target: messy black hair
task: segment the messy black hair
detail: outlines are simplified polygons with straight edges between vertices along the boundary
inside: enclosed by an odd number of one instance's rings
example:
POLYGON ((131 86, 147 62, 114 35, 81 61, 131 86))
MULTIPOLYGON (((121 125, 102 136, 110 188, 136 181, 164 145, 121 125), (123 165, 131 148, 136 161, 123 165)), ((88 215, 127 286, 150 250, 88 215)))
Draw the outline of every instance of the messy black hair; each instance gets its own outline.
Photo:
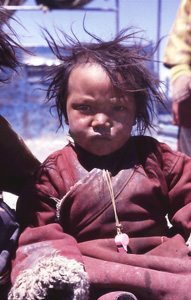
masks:
POLYGON ((137 32, 132 32, 132 28, 127 28, 118 33, 115 38, 109 41, 104 41, 96 36, 86 31, 94 41, 88 42, 80 42, 73 32, 73 38, 59 29, 60 38, 57 31, 58 42, 52 36, 46 29, 44 35, 46 40, 51 50, 60 62, 59 64, 51 68, 46 78, 49 82, 47 93, 47 102, 55 101, 51 108, 56 108, 59 119, 59 127, 63 126, 63 116, 67 122, 66 104, 68 92, 68 83, 69 77, 73 69, 82 64, 89 62, 94 62, 99 64, 107 73, 115 89, 119 90, 122 96, 132 93, 136 102, 136 124, 138 134, 144 134, 146 130, 153 128, 153 118, 156 110, 155 108, 159 103, 163 104, 163 93, 161 92, 160 83, 156 75, 150 71, 145 65, 152 60, 148 54, 142 42, 142 38, 137 39, 137 32))
MULTIPOLYGON (((16 53, 16 49, 20 48, 21 49, 22 48, 17 42, 15 38, 17 37, 16 33, 14 31, 11 27, 9 23, 10 13, 9 15, 8 11, 3 8, 0 8, 0 71, 1 73, 5 73, 7 68, 11 70, 16 70, 17 67, 21 65, 17 57, 16 53), (9 33, 6 33, 3 27, 5 26, 9 29, 9 33)), ((6 81, 7 77, 5 76, 0 76, 0 82, 2 82, 6 81)))

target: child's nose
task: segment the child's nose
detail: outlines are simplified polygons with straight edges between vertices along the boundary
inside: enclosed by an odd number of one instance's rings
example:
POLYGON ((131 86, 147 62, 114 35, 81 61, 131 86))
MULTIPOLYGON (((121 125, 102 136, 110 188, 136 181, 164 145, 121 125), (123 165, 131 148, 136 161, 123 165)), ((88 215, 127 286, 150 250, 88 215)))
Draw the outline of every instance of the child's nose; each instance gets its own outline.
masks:
POLYGON ((96 114, 93 120, 92 125, 94 127, 104 126, 105 127, 111 127, 111 120, 108 115, 101 113, 97 114, 96 114))

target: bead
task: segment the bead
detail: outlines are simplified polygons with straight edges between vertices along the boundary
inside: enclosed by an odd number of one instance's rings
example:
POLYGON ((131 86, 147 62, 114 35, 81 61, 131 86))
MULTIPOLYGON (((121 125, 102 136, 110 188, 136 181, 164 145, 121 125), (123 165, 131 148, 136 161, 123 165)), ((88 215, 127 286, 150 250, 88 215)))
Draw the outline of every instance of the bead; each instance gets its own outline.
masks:
POLYGON ((127 234, 123 233, 120 233, 116 235, 115 238, 115 243, 117 247, 119 252, 121 252, 121 249, 123 252, 123 248, 127 253, 127 247, 129 243, 129 236, 127 234))

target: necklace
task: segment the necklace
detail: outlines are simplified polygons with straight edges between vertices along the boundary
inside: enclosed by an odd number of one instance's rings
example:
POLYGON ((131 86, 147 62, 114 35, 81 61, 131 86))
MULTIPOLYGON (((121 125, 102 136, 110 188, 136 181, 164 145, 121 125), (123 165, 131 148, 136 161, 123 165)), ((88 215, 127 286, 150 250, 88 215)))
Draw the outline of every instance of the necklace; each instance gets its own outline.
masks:
POLYGON ((117 233, 114 239, 117 247, 118 252, 126 252, 128 251, 127 247, 129 243, 129 237, 126 233, 122 233, 122 225, 119 221, 119 218, 118 218, 116 206, 112 183, 111 181, 111 177, 109 171, 104 169, 103 171, 103 175, 106 181, 109 191, 111 199, 114 212, 116 228, 117 233))

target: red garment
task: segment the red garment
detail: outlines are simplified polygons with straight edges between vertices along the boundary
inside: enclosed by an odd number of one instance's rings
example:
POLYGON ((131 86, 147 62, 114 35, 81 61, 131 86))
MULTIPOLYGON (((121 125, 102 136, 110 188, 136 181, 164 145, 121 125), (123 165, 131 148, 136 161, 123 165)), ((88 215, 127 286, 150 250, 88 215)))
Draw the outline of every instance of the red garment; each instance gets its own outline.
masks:
MULTIPOLYGON (((53 154, 42 165, 35 183, 28 187, 19 201, 18 214, 24 226, 28 226, 21 235, 15 261, 13 265, 12 278, 14 285, 12 291, 13 296, 19 277, 19 284, 22 283, 22 270, 31 270, 41 261, 42 257, 50 258, 56 253, 68 259, 74 259, 85 267, 90 285, 90 294, 89 298, 86 293, 73 299, 91 299, 96 299, 105 293, 119 290, 133 292, 139 299, 150 300, 170 300, 191 299, 190 283, 191 279, 191 261, 189 255, 189 248, 184 244, 191 231, 191 159, 180 152, 174 152, 166 145, 158 142, 150 137, 132 137, 124 147, 116 153, 106 157, 95 157, 82 150, 69 145, 53 154), (116 231, 114 213, 109 191, 103 175, 103 168, 107 168, 112 173, 112 182, 119 219, 123 226, 123 231, 130 236, 130 241, 128 253, 118 253, 114 241, 116 231), (170 229, 167 223, 166 214, 172 225, 170 229)), ((8 299, 18 299, 13 297, 8 299)))

